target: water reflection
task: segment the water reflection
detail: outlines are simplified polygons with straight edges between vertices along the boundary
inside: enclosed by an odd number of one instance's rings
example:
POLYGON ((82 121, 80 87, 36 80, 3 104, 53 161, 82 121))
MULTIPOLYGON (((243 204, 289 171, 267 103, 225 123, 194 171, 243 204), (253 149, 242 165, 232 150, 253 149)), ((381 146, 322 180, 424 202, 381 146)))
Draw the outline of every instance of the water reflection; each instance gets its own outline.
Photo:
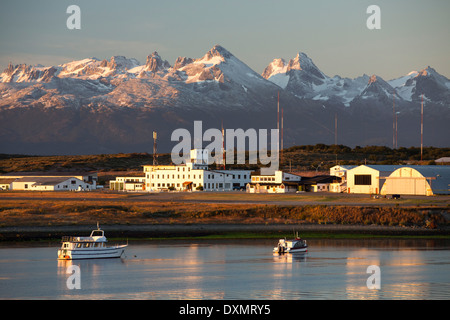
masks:
POLYGON ((449 241, 411 240, 308 240, 310 248, 307 253, 283 254, 272 254, 273 240, 202 241, 190 241, 138 242, 130 243, 124 259, 84 260, 65 261, 56 259, 56 248, 42 246, 16 248, 0 247, 0 298, 107 299, 323 299, 448 299, 450 295, 450 277, 448 273, 450 262, 450 252, 449 241), (381 272, 381 290, 371 290, 367 288, 366 281, 370 275, 366 272, 369 265, 379 265, 381 272), (66 271, 73 265, 79 266, 81 277, 81 289, 68 289, 67 281, 71 274, 66 271))

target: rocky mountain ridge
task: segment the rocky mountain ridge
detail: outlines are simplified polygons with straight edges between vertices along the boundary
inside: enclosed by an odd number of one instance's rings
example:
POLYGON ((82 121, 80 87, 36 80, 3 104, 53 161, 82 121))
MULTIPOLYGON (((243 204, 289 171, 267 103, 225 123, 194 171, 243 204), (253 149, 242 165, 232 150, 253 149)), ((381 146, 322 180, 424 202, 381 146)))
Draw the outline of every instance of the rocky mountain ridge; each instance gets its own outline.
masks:
POLYGON ((116 56, 106 59, 89 58, 51 67, 9 64, 0 76, 0 147, 4 152, 50 154, 138 152, 151 150, 151 132, 156 129, 164 140, 165 152, 170 151, 170 131, 181 126, 191 130, 194 120, 204 120, 205 126, 219 128, 221 121, 229 128, 276 128, 277 97, 280 93, 280 103, 285 113, 284 133, 285 145, 313 143, 331 143, 336 140, 335 118, 339 118, 339 141, 347 145, 389 144, 392 136, 392 107, 394 102, 400 115, 401 138, 406 146, 417 145, 417 124, 422 94, 427 107, 427 122, 433 125, 428 132, 429 140, 436 144, 445 146, 449 131, 443 123, 449 119, 450 93, 450 81, 430 67, 387 81, 376 75, 365 75, 352 79, 338 76, 330 77, 323 73, 306 54, 301 52, 288 61, 282 58, 274 59, 260 75, 219 44, 199 58, 178 57, 172 66, 155 51, 147 57, 145 65, 133 58, 116 56))

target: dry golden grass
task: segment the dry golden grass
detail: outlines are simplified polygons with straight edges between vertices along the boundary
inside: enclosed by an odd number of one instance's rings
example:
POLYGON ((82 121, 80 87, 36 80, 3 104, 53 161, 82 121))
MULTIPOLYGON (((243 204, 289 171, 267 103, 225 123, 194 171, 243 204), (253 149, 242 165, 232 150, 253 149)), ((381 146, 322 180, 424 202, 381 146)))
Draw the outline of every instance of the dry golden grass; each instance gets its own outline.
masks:
POLYGON ((207 223, 276 224, 293 224, 303 223, 377 225, 435 227, 446 223, 445 219, 436 210, 408 207, 371 207, 314 205, 298 206, 284 206, 260 204, 230 204, 193 202, 195 203, 151 201, 129 201, 117 199, 117 201, 91 200, 87 201, 71 199, 62 201, 43 200, 37 201, 32 199, 22 200, 0 200, 0 227, 13 226, 83 225, 99 223, 104 224, 184 224, 207 223))

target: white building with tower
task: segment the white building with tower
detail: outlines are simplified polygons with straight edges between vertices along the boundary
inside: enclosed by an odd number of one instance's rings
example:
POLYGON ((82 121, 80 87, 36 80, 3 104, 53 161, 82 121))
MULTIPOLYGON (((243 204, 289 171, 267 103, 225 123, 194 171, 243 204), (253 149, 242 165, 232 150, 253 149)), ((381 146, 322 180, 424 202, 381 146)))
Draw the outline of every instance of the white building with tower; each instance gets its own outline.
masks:
MULTIPOLYGON (((246 185, 251 179, 251 174, 252 170, 216 170, 210 169, 211 160, 209 150, 205 149, 193 149, 190 153, 190 159, 183 164, 177 165, 144 165, 143 170, 145 175, 144 179, 138 181, 143 183, 142 187, 135 191, 163 191, 167 190, 190 191, 221 191, 244 190, 246 185)), ((126 190, 125 185, 121 185, 121 181, 127 181, 134 177, 117 177, 115 181, 110 181, 110 188, 113 190, 126 190)))

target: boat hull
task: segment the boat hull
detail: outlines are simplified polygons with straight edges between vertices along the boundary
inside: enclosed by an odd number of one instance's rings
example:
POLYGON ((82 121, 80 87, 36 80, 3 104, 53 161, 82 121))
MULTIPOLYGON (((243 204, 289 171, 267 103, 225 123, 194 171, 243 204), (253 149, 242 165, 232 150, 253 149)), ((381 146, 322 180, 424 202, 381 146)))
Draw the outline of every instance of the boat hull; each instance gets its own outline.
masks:
POLYGON ((307 252, 307 248, 300 248, 298 249, 290 249, 286 252, 290 253, 294 253, 307 252))
POLYGON ((116 258, 120 258, 123 254, 127 246, 125 245, 123 246, 111 247, 96 249, 86 249, 64 250, 58 250, 58 260, 69 260, 92 259, 97 259, 116 258))
POLYGON ((275 247, 273 250, 274 253, 278 253, 282 254, 285 253, 304 253, 308 251, 307 248, 308 247, 292 249, 293 248, 281 248, 275 247))

